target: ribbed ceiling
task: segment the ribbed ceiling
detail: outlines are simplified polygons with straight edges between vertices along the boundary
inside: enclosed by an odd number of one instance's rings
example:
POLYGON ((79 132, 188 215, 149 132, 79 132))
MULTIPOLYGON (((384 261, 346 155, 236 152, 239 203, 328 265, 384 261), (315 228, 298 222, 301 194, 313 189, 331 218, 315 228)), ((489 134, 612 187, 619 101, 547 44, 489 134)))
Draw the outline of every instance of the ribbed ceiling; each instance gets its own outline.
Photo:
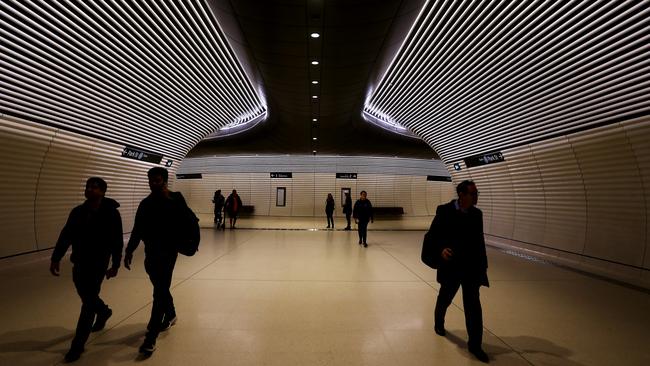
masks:
POLYGON ((647 114, 650 109, 650 88, 648 26, 650 19, 650 1, 433 1, 426 4, 401 51, 384 78, 367 102, 364 110, 378 118, 406 126, 427 141, 446 162, 471 155, 514 146, 647 114))
POLYGON ((3 112, 50 124, 92 136, 134 146, 181 159, 200 139, 222 126, 235 122, 244 122, 266 114, 266 106, 259 96, 257 87, 253 87, 227 44, 211 13, 201 1, 160 2, 129 1, 15 2, 1 1, 0 6, 2 39, 0 61, 0 74, 2 78, 1 107, 3 112))

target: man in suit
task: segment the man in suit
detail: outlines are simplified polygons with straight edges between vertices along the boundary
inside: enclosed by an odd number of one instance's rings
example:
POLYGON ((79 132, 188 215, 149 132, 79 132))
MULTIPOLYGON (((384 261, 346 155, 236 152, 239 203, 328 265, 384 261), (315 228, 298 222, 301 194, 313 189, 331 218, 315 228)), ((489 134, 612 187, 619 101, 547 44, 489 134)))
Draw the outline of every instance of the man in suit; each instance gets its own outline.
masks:
POLYGON ((428 235, 432 241, 435 255, 438 259, 437 280, 441 285, 434 312, 434 331, 441 336, 447 335, 444 325, 446 311, 461 286, 468 338, 468 349, 476 358, 485 363, 489 362, 489 358, 482 348, 482 335, 483 331, 482 310, 479 295, 480 286, 489 286, 487 274, 487 260, 483 229, 482 211, 476 207, 479 192, 474 182, 466 180, 460 183, 457 187, 458 198, 448 203, 437 207, 436 215, 430 227, 428 235))

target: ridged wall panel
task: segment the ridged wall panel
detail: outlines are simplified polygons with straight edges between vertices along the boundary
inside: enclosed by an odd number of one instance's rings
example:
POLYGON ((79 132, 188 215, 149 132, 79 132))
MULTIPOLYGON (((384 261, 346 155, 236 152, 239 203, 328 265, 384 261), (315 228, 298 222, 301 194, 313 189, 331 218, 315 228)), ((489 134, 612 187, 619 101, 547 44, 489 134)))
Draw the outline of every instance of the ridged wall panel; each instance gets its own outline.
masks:
POLYGON ((256 215, 269 215, 271 206, 275 204, 275 191, 271 191, 271 179, 269 173, 250 173, 251 181, 251 194, 250 204, 254 206, 256 215))
POLYGON ((411 211, 408 213, 417 216, 424 216, 431 215, 429 211, 429 206, 430 200, 427 193, 427 181, 425 177, 415 177, 411 176, 410 179, 410 195, 409 199, 411 203, 411 211))
POLYGON ((587 231, 584 254, 617 262, 638 266, 642 266, 646 235, 646 211, 643 187, 635 156, 623 128, 617 124, 596 130, 580 133, 570 136, 570 141, 579 164, 585 186, 587 209, 587 231))
POLYGON ((405 214, 410 215, 414 215, 414 211, 413 207, 414 199, 417 199, 417 193, 414 198, 411 183, 412 177, 408 176, 393 176, 394 190, 394 200, 392 206, 403 207, 405 214))
POLYGON ((50 246, 57 241, 58 233, 64 225, 71 209, 84 201, 84 190, 93 142, 90 138, 64 131, 58 131, 55 135, 43 163, 36 192, 35 219, 37 244, 42 248, 50 246))
POLYGON ((325 196, 315 197, 315 173, 294 173, 292 180, 292 191, 291 193, 293 197, 291 215, 294 216, 313 216, 315 213, 315 208, 314 203, 318 197, 319 198, 325 201, 325 196))
POLYGON ((514 197, 515 209, 515 217, 513 238, 520 241, 527 242, 534 242, 539 243, 543 241, 546 216, 545 200, 544 189, 538 167, 533 155, 528 146, 521 148, 510 150, 507 157, 507 165, 512 181, 520 183, 512 187, 512 193, 514 197))
POLYGON ((586 210, 586 200, 582 175, 574 153, 567 137, 561 137, 530 145, 538 167, 542 182, 544 186, 546 215, 543 245, 574 253, 581 253, 584 247, 587 221, 586 210))
MULTIPOLYGON (((12 118, 0 120, 1 153, 12 163, 3 173, 5 178, 0 182, 0 191, 6 194, 1 201, 4 224, 1 233, 4 239, 0 249, 0 257, 24 253, 54 246, 72 208, 83 202, 85 181, 90 176, 102 177, 108 185, 106 196, 119 201, 124 233, 131 230, 137 205, 149 192, 146 173, 154 164, 121 157, 123 146, 64 130, 58 129, 27 121, 12 118)), ((174 176, 177 167, 173 166, 169 170, 170 176, 174 176)))
POLYGON ((3 223, 0 227, 0 236, 2 240, 0 247, 0 257, 31 251, 38 249, 34 227, 35 203, 40 170, 52 139, 57 130, 36 125, 25 124, 15 121, 5 120, 0 117, 0 153, 6 163, 3 172, 3 177, 0 181, 0 219, 3 223))
MULTIPOLYGON (((646 221, 645 226, 646 230, 645 239, 645 244, 643 258, 643 268, 650 268, 650 142, 650 118, 645 118, 642 123, 624 124, 623 127, 634 154, 636 162, 642 181, 645 203, 645 217, 646 221)), ((650 275, 647 276, 650 280, 650 275)))

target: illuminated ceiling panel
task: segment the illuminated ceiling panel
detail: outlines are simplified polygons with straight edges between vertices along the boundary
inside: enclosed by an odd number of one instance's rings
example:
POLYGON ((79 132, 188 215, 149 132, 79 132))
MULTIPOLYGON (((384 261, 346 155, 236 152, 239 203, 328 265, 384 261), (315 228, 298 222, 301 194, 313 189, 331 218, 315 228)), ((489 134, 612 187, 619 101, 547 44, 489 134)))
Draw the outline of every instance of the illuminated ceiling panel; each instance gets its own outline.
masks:
POLYGON ((223 126, 261 120, 266 114, 266 106, 258 86, 254 87, 238 62, 207 5, 202 2, 73 1, 17 2, 1 1, 0 5, 1 17, 0 73, 2 88, 0 99, 2 113, 18 116, 122 144, 136 146, 181 159, 199 140, 223 126))
POLYGON ((650 107, 649 45, 650 1, 584 1, 580 2, 548 1, 428 1, 404 44, 379 85, 365 103, 364 112, 380 119, 405 126, 421 137, 447 161, 490 150, 502 149, 648 114, 650 107))

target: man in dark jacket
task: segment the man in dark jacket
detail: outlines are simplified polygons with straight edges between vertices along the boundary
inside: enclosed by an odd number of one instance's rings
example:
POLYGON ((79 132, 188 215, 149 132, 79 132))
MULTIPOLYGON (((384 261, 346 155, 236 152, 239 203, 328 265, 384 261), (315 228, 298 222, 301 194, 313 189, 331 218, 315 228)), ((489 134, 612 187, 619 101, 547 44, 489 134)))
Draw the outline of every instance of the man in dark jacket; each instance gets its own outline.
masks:
POLYGON ((179 230, 187 205, 182 195, 178 192, 170 192, 167 186, 168 178, 168 171, 161 167, 153 167, 148 172, 148 178, 151 194, 142 200, 137 210, 133 228, 125 253, 124 263, 126 268, 130 270, 134 252, 142 239, 145 245, 145 269, 153 286, 153 305, 145 339, 139 350, 143 354, 148 356, 155 350, 157 338, 160 332, 169 329, 177 321, 173 298, 170 291, 172 276, 178 254, 178 246, 179 239, 183 233, 179 230))
MULTIPOLYGON (((240 209, 242 208, 242 201, 240 197, 234 188, 231 193, 226 200, 225 205, 225 209, 228 213, 230 226, 230 229, 234 229, 240 209)), ((224 225, 225 227, 225 222, 224 225)))
POLYGON ((345 214, 347 222, 347 225, 344 230, 351 230, 351 223, 352 207, 352 203, 351 199, 350 194, 351 193, 347 192, 345 194, 345 202, 343 206, 343 213, 345 214))
POLYGON ((374 222, 372 203, 367 199, 367 195, 366 191, 360 191, 360 199, 356 201, 353 210, 353 216, 358 226, 359 244, 367 248, 367 232, 368 222, 374 222))
POLYGON ((108 279, 116 276, 120 265, 123 245, 123 237, 121 217, 118 209, 119 203, 109 198, 104 197, 107 189, 107 184, 102 178, 92 177, 87 180, 84 193, 86 201, 72 210, 64 227, 61 232, 51 257, 50 272, 55 276, 59 276, 60 270, 60 261, 71 244, 72 248, 71 261, 73 265, 73 281, 82 302, 82 306, 75 333, 70 349, 65 356, 66 363, 79 359, 84 350, 85 344, 91 332, 103 329, 108 319, 112 315, 112 311, 102 300, 99 295, 104 276, 108 279), (112 267, 108 267, 112 256, 112 267))
POLYGON ((214 204, 214 223, 217 224, 217 230, 221 227, 225 228, 225 219, 222 223, 222 213, 225 202, 225 197, 221 194, 221 190, 217 190, 214 194, 212 201, 214 204))
POLYGON ((462 286, 463 301, 468 338, 468 350, 482 362, 489 362, 488 356, 482 349, 482 335, 483 331, 482 310, 479 295, 480 286, 489 286, 487 274, 487 260, 483 229, 482 211, 475 207, 478 197, 478 191, 473 181, 463 181, 457 187, 458 199, 437 207, 436 215, 430 227, 428 235, 433 242, 434 254, 438 259, 437 280, 441 285, 434 312, 434 329, 437 334, 442 336, 446 335, 444 324, 446 311, 458 290, 462 286))

